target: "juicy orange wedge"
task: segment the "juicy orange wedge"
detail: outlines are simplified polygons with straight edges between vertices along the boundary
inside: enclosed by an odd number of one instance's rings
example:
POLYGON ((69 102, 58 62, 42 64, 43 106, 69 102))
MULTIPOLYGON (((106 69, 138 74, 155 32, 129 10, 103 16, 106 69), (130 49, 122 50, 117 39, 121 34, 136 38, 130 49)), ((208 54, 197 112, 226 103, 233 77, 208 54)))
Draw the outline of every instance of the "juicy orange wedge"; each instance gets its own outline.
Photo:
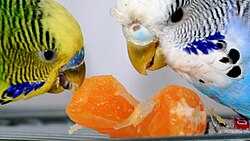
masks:
POLYGON ((195 135, 204 134, 206 129, 207 123, 207 116, 202 103, 198 95, 194 92, 186 88, 177 85, 173 85, 163 89, 158 93, 154 95, 145 101, 137 105, 134 111, 130 116, 130 117, 121 123, 115 126, 116 129, 120 129, 125 128, 132 125, 137 128, 137 133, 145 137, 170 136, 174 136, 195 135))
POLYGON ((108 134, 114 138, 148 137, 171 136, 204 134, 207 123, 207 116, 205 112, 204 107, 199 97, 195 92, 183 87, 175 85, 167 87, 163 89, 145 101, 140 103, 128 93, 126 89, 111 75, 105 75, 101 76, 97 76, 86 78, 78 90, 73 93, 72 100, 67 107, 66 111, 71 120, 82 126, 90 128, 104 134, 108 134))
POLYGON ((123 86, 111 75, 103 75, 101 76, 95 76, 88 78, 86 78, 80 88, 73 93, 71 102, 69 104, 66 109, 66 111, 71 120, 82 126, 90 128, 104 134, 108 134, 112 137, 117 137, 136 136, 136 129, 131 126, 118 130, 112 128, 129 117, 134 110, 134 109, 139 102, 131 96, 123 86))

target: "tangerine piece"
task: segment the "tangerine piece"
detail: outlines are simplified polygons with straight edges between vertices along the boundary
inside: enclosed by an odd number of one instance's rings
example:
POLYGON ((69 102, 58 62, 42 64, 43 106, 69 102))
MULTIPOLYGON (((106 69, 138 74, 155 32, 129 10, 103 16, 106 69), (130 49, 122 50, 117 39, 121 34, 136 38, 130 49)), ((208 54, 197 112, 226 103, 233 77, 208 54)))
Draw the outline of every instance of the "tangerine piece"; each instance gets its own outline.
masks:
POLYGON ((129 117, 134 110, 134 109, 139 102, 131 96, 123 86, 111 75, 102 75, 100 76, 95 76, 88 78, 86 78, 80 88, 73 93, 71 102, 66 106, 66 111, 71 120, 82 126, 90 128, 104 134, 108 134, 112 137, 121 137, 138 136, 136 130, 133 126, 128 126, 125 128, 118 130, 112 128, 119 123, 120 123, 129 117))
MULTIPOLYGON (((86 78, 78 90, 73 93, 72 99, 71 103, 67 106, 66 110, 69 117, 79 125, 91 128, 101 133, 111 135, 109 136, 114 138, 143 137, 172 136, 186 135, 193 135, 204 134, 207 123, 207 116, 202 103, 198 95, 193 91, 183 87, 175 85, 167 87, 163 89, 145 101, 139 104, 139 102, 130 95, 122 85, 115 78, 110 75, 105 75, 103 76, 95 76, 90 78, 86 78)), ((80 127, 76 125, 75 128, 77 129, 80 127)))
POLYGON ((169 136, 192 135, 204 134, 206 129, 207 123, 207 116, 203 105, 198 95, 194 92, 186 88, 176 85, 172 85, 161 90, 161 91, 145 101, 145 102, 138 104, 136 108, 129 118, 114 127, 119 130, 128 126, 134 126, 137 130, 138 134, 144 137, 169 136))

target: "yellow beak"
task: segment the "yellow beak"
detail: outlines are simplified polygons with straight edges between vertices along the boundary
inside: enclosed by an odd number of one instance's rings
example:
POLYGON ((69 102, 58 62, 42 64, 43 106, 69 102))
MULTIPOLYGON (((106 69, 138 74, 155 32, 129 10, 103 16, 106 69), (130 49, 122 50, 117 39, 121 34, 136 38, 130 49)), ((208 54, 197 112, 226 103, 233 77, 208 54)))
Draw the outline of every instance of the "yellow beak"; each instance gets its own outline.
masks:
POLYGON ((73 68, 66 70, 63 72, 66 78, 70 83, 75 84, 76 88, 78 88, 82 83, 84 81, 86 69, 85 62, 82 63, 82 64, 74 68, 73 68))
POLYGON ((81 64, 75 67, 67 69, 61 72, 60 72, 59 76, 56 81, 52 87, 48 92, 51 93, 59 93, 65 90, 66 89, 77 89, 82 83, 84 81, 86 69, 85 64, 83 61, 81 64))
POLYGON ((166 60, 162 51, 158 46, 159 41, 157 40, 156 40, 144 45, 139 45, 131 41, 127 41, 127 45, 129 57, 131 62, 134 67, 140 74, 147 75, 146 69, 147 70, 157 70, 167 65, 166 62, 166 60))

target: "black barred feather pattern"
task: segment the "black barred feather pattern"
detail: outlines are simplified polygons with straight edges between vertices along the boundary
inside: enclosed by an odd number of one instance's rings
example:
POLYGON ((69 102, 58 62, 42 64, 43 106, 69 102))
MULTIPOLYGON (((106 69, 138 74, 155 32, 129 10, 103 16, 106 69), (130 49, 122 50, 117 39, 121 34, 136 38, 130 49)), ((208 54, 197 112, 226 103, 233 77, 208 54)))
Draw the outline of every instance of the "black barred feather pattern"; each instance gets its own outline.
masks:
MULTIPOLYGON (((13 86, 21 84, 27 82, 35 82, 39 83, 45 80, 48 76, 49 72, 53 67, 47 62, 43 62, 39 57, 37 52, 50 49, 55 50, 56 39, 52 36, 48 30, 44 28, 44 15, 43 10, 40 6, 41 0, 0 0, 0 57, 0 86, 9 82, 9 86, 13 86)), ((2 100, 0 100, 0 105, 10 102, 14 95, 9 95, 6 93, 2 93, 2 100)), ((4 90, 0 90, 1 93, 4 90)))
POLYGON ((43 12, 41 8, 42 7, 39 7, 40 0, 12 0, 8 1, 4 0, 1 0, 0 5, 1 5, 0 9, 1 19, 0 31, 1 33, 0 38, 1 36, 1 46, 5 46, 5 49, 10 49, 14 47, 15 47, 29 51, 38 51, 42 49, 50 49, 54 48, 53 43, 54 45, 55 39, 51 37, 50 36, 49 31, 45 31, 43 28, 43 12), (6 37, 10 38, 8 39, 10 40, 6 40, 6 37), (33 47, 29 47, 31 44, 33 47))
MULTIPOLYGON (((249 14, 250 14, 249 10, 250 0, 176 0, 176 2, 169 5, 167 5, 168 13, 167 15, 171 15, 179 9, 181 8, 185 13, 186 21, 178 24, 179 25, 173 27, 175 31, 173 33, 176 39, 185 39, 185 41, 181 40, 176 40, 180 45, 184 46, 188 43, 197 40, 198 38, 202 38, 207 37, 212 34, 212 35, 219 31, 227 32, 225 28, 229 22, 233 15, 239 15, 240 18, 244 19, 249 22, 250 21, 249 14)), ((167 21, 167 23, 171 23, 171 21, 167 21)), ((168 19, 171 20, 171 18, 168 19)))

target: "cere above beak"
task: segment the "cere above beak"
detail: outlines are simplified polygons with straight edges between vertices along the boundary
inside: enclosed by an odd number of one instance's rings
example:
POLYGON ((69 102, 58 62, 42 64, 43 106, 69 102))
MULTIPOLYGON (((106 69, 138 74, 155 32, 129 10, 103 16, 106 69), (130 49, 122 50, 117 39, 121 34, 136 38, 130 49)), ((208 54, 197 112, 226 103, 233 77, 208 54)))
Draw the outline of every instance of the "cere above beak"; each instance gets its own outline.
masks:
POLYGON ((82 83, 85 77, 86 67, 85 68, 84 55, 84 49, 82 49, 82 51, 76 54, 66 66, 62 67, 60 71, 56 81, 52 87, 48 92, 51 93, 59 93, 65 90, 65 89, 68 90, 78 88, 82 83))

